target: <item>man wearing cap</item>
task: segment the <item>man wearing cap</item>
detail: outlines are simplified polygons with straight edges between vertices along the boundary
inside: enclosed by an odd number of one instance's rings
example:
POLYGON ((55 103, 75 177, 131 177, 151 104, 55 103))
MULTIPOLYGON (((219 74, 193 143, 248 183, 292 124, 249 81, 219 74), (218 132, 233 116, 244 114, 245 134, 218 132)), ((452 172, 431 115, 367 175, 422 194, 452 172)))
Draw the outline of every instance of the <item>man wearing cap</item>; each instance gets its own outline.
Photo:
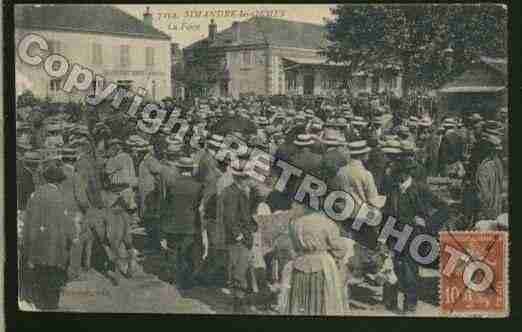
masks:
POLYGON ((68 249, 73 242, 78 242, 78 234, 64 200, 64 195, 58 186, 66 178, 61 168, 51 165, 44 170, 43 175, 46 183, 38 188, 31 196, 27 205, 23 234, 23 240, 22 261, 27 273, 20 279, 32 283, 31 291, 32 301, 38 309, 47 310, 53 310, 58 309, 60 290, 65 284, 66 280, 67 263, 69 258, 68 249))
POLYGON ((17 193, 17 209, 21 211, 25 210, 25 208, 30 196, 34 191, 36 186, 35 180, 33 174, 35 171, 34 166, 30 167, 32 163, 37 163, 40 157, 38 153, 28 151, 18 145, 16 153, 21 155, 17 156, 16 167, 17 193), (27 151, 22 152, 24 150, 27 151))
POLYGON ((502 186, 504 178, 504 173, 502 163, 499 157, 499 151, 501 151, 501 139, 497 136, 485 134, 482 140, 483 146, 484 156, 477 169, 475 177, 476 191, 478 199, 477 214, 477 220, 492 220, 497 218, 502 212, 502 186))
POLYGON ((336 176, 338 172, 342 167, 346 166, 350 157, 349 152, 346 141, 344 135, 340 134, 328 133, 323 137, 322 142, 326 149, 321 161, 320 172, 321 170, 321 177, 325 183, 329 183, 336 176))
POLYGON ((130 217, 127 211, 136 209, 136 204, 134 198, 134 193, 131 188, 127 188, 119 192, 115 192, 105 189, 101 191, 101 195, 103 204, 103 208, 89 208, 85 214, 84 218, 93 230, 93 234, 104 249, 108 260, 107 273, 113 283, 119 285, 119 280, 122 275, 127 278, 131 278, 135 271, 137 262, 136 260, 137 254, 133 244, 130 226, 130 217), (121 253, 122 244, 127 251, 127 256, 121 253))
MULTIPOLYGON (((404 229, 405 225, 413 226, 413 232, 409 239, 413 239, 418 234, 426 234, 431 208, 447 211, 447 205, 429 190, 426 185, 417 181, 413 176, 417 166, 415 162, 409 158, 401 158, 392 173, 394 182, 387 195, 386 205, 383 210, 384 220, 391 216, 395 218, 400 225, 395 229, 404 229)), ((385 284, 383 301, 388 310, 397 310, 397 286, 403 290, 404 294, 403 312, 412 313, 416 311, 419 273, 418 263, 412 258, 408 249, 401 252, 394 252, 393 259, 395 273, 398 279, 398 285, 385 284)), ((387 245, 391 248, 396 243, 389 237, 387 245)), ((403 248, 409 248, 409 243, 403 248)))
POLYGON ((182 156, 182 152, 183 142, 177 139, 172 139, 168 137, 166 140, 167 145, 165 150, 163 154, 165 156, 161 161, 162 166, 160 180, 161 178, 162 199, 165 199, 165 195, 166 187, 174 182, 179 175, 179 171, 176 165, 177 160, 182 156))
POLYGON ((383 192, 383 187, 385 172, 388 162, 387 158, 382 150, 379 146, 379 140, 377 136, 370 136, 367 141, 368 145, 371 149, 368 159, 367 166, 368 171, 373 175, 374 179, 378 192, 383 192))
POLYGON ((231 161, 230 154, 225 150, 219 150, 215 157, 217 166, 218 176, 211 182, 206 184, 203 190, 203 195, 200 206, 200 214, 201 218, 207 226, 208 240, 208 258, 205 265, 205 269, 206 282, 211 283, 212 286, 226 287, 228 275, 227 277, 226 271, 228 254, 225 239, 225 227, 223 221, 223 215, 224 211, 222 194, 225 188, 231 185, 233 182, 229 167, 231 161))
POLYGON ((319 154, 312 152, 312 148, 315 144, 315 140, 309 135, 301 134, 294 140, 294 144, 298 149, 298 151, 294 157, 292 161, 293 166, 297 167, 304 172, 308 174, 316 176, 320 176, 321 164, 321 157, 319 154))
POLYGON ((160 178, 162 166, 158 159, 156 150, 150 145, 145 145, 145 155, 139 164, 138 171, 139 176, 138 181, 138 189, 140 201, 140 214, 147 231, 149 243, 149 249, 155 250, 159 250, 159 213, 161 197, 161 180, 160 178))
POLYGON ((74 165, 74 168, 78 176, 78 187, 86 194, 88 206, 82 206, 80 201, 80 206, 83 211, 90 207, 102 208, 103 204, 101 196, 102 184, 101 177, 103 170, 102 159, 96 160, 93 154, 93 150, 92 146, 86 138, 71 141, 70 146, 77 149, 78 157, 74 165))
POLYGON ((218 176, 220 176, 215 158, 216 153, 220 150, 223 144, 224 137, 220 135, 214 134, 206 141, 205 146, 202 152, 197 169, 197 174, 196 176, 200 179, 202 183, 207 184, 215 181, 218 176))
POLYGON ((90 270, 90 264, 92 244, 92 235, 90 229, 83 219, 83 214, 89 205, 86 193, 81 187, 79 177, 74 167, 77 157, 77 153, 75 149, 67 147, 62 150, 62 159, 63 163, 62 168, 66 178, 60 185, 60 188, 64 194, 64 199, 67 210, 73 220, 79 236, 79 241, 71 247, 70 255, 70 263, 68 273, 70 279, 76 279, 82 277, 81 268, 84 267, 85 271, 90 270), (85 258, 83 266, 82 265, 83 258, 85 258))
MULTIPOLYGON (((367 163, 371 149, 365 140, 350 142, 348 145, 351 159, 346 166, 340 169, 336 177, 334 189, 342 190, 352 195, 356 203, 356 207, 364 204, 375 209, 381 209, 384 205, 386 197, 379 195, 373 175, 366 168, 365 163, 367 163)), ((356 241, 355 249, 354 274, 355 277, 361 277, 367 266, 372 266, 374 261, 373 257, 376 246, 375 241, 377 237, 376 230, 368 228, 357 232, 346 231, 344 227, 344 233, 348 232, 348 235, 356 241)))
POLYGON ((166 188, 166 200, 162 202, 161 215, 161 247, 168 251, 168 258, 169 268, 174 269, 173 274, 169 277, 175 281, 177 286, 182 289, 192 288, 194 284, 194 278, 198 277, 201 260, 206 258, 208 251, 208 240, 206 226, 199 216, 199 208, 203 192, 203 186, 194 176, 195 161, 189 157, 180 157, 176 164, 180 172, 180 176, 166 188), (200 240, 203 244, 203 250, 201 250, 200 240))
POLYGON ((137 182, 133 160, 130 155, 122 150, 122 141, 116 138, 109 140, 109 149, 108 153, 109 157, 105 165, 105 172, 108 176, 109 185, 116 191, 136 186, 137 182))
POLYGON ((439 151, 439 171, 442 176, 447 176, 451 168, 455 167, 455 164, 463 161, 464 155, 464 143, 461 137, 456 130, 457 124, 456 120, 450 118, 446 118, 443 123, 443 127, 445 128, 445 132, 441 140, 439 151))
POLYGON ((233 178, 233 183, 222 191, 223 203, 223 220, 225 227, 225 238, 228 248, 228 271, 234 298, 234 307, 235 311, 241 310, 242 304, 248 290, 248 282, 247 276, 253 244, 253 235, 258 229, 257 224, 252 216, 254 204, 250 189, 247 182, 248 177, 244 169, 244 162, 236 161, 231 164, 231 171, 233 178))

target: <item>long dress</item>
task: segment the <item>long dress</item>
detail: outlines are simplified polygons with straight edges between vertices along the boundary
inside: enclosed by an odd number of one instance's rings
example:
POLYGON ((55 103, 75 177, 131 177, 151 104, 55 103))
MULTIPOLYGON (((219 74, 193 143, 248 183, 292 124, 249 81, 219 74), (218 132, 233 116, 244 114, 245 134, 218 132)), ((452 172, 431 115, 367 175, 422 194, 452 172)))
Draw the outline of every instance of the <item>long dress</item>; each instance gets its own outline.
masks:
POLYGON ((349 247, 346 239, 341 237, 338 226, 324 215, 320 213, 313 212, 290 222, 289 229, 290 236, 297 256, 293 262, 288 298, 284 306, 283 313, 291 315, 342 315, 346 313, 347 303, 346 291, 341 275, 334 258, 342 258, 347 254, 349 247))

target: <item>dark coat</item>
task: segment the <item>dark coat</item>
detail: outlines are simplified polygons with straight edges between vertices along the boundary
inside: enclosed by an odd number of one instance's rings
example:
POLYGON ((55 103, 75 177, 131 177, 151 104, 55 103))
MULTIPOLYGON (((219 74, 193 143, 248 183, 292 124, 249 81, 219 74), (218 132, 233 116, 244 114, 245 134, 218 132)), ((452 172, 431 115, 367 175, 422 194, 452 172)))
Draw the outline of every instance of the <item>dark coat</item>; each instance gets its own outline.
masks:
POLYGON ((292 165, 298 168, 304 172, 304 173, 316 176, 320 176, 321 165, 322 157, 318 154, 312 152, 306 149, 305 149, 298 152, 294 157, 292 161, 292 165))
POLYGON ((25 210, 26 206, 31 194, 35 191, 35 184, 33 174, 25 165, 23 161, 17 159, 16 167, 17 175, 17 209, 21 210, 25 210))
POLYGON ((251 196, 242 191, 235 183, 225 188, 222 194, 223 198, 223 222, 225 226, 225 242, 228 244, 236 244, 236 239, 241 233, 243 236, 243 242, 247 248, 251 249, 253 246, 253 233, 257 231, 258 226, 252 216, 252 211, 251 196))
POLYGON ((70 242, 74 237, 78 235, 74 226, 72 217, 67 210, 62 191, 56 186, 50 184, 46 184, 37 188, 27 204, 26 217, 24 223, 24 247, 23 251, 24 255, 24 260, 36 264, 60 267, 65 268, 69 255, 68 250, 70 246, 70 242))
POLYGON ((220 173, 218 169, 217 163, 213 156, 212 156, 208 150, 204 150, 204 151, 199 162, 197 175, 196 176, 200 181, 206 184, 211 184, 209 183, 215 182, 220 173))
POLYGON ((395 217, 401 226, 396 226, 396 229, 402 229, 406 223, 414 228, 418 228, 415 224, 414 216, 418 216, 425 219, 427 229, 440 229, 440 225, 431 225, 430 221, 434 208, 443 212, 447 211, 447 204, 438 197, 432 193, 426 185, 422 183, 418 183, 414 179, 412 184, 404 193, 400 193, 398 185, 393 185, 390 189, 384 210, 386 215, 395 217))
POLYGON ((386 168, 389 162, 385 155, 380 148, 373 148, 369 155, 369 158, 367 164, 367 169, 372 173, 378 192, 382 194, 384 183, 383 185, 386 168))
POLYGON ((166 198, 162 204, 161 213, 162 226, 161 228, 164 233, 173 234, 196 234, 199 230, 199 215, 198 210, 203 192, 203 185, 191 176, 180 175, 173 183, 166 188, 166 198))
POLYGON ((103 202, 100 194, 102 189, 101 175, 101 171, 94 158, 86 155, 84 155, 76 162, 74 166, 77 173, 79 182, 80 190, 84 191, 88 201, 89 205, 88 207, 94 207, 99 208, 103 207, 103 202))
POLYGON ((458 161, 462 161, 464 157, 464 143, 462 138, 456 131, 450 130, 443 136, 441 142, 439 150, 439 168, 452 164, 458 161))
POLYGON ((325 152, 321 161, 320 172, 321 170, 321 179, 326 182, 330 179, 334 178, 338 172, 340 168, 346 166, 348 162, 348 157, 344 155, 337 149, 333 149, 325 152))

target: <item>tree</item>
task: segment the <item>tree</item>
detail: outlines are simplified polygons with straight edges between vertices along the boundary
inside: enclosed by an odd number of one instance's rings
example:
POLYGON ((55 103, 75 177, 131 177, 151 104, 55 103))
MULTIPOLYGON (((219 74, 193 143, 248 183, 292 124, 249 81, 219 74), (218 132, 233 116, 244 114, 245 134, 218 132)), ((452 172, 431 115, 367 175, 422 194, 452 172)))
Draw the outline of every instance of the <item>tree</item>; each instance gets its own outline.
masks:
POLYGON ((197 96, 202 96, 209 89, 211 85, 216 83, 221 77, 222 79, 224 64, 224 53, 215 51, 205 44, 200 47, 195 48, 183 56, 186 60, 186 65, 184 69, 184 74, 183 78, 186 85, 187 89, 197 96))
POLYGON ((374 70, 390 65, 401 65, 404 81, 407 88, 412 82, 431 88, 438 87, 450 77, 460 73, 474 60, 481 55, 500 57, 507 57, 507 9, 504 5, 490 4, 464 5, 460 4, 384 5, 364 5, 342 4, 332 9, 333 19, 326 22, 328 44, 322 51, 330 61, 346 64, 350 73, 362 70, 374 70), (451 55, 452 65, 448 67, 448 60, 451 55))

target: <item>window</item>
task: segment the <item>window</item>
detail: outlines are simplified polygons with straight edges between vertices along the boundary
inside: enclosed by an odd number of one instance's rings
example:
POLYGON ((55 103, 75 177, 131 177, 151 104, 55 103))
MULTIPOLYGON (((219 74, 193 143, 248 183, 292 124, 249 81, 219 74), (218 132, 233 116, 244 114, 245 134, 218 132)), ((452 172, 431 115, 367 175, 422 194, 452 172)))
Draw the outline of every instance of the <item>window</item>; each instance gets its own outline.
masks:
POLYGON ((287 73, 287 90, 295 90, 297 86, 297 80, 296 73, 287 73))
POLYGON ((154 48, 150 47, 146 47, 146 65, 147 67, 151 67, 154 66, 154 48))
POLYGON ((231 52, 230 55, 230 64, 235 65, 239 65, 241 64, 241 60, 240 53, 238 52, 231 52))
POLYGON ((130 49, 128 45, 121 45, 120 48, 120 64, 122 67, 126 67, 130 65, 130 49))
POLYGON ((391 79, 391 89, 397 89, 398 85, 398 78, 397 76, 393 76, 391 79))
POLYGON ((265 63, 266 53, 263 51, 258 51, 260 52, 255 52, 254 55, 255 59, 255 63, 259 65, 263 65, 265 63))
POLYGON ((245 51, 242 53, 243 57, 243 64, 245 65, 249 65, 251 64, 251 60, 252 52, 250 51, 245 51))
POLYGON ((50 82, 50 90, 53 91, 59 91, 61 87, 61 79, 52 79, 50 82))
POLYGON ((103 63, 102 54, 102 49, 101 44, 95 43, 92 46, 92 63, 97 65, 101 65, 103 63))

